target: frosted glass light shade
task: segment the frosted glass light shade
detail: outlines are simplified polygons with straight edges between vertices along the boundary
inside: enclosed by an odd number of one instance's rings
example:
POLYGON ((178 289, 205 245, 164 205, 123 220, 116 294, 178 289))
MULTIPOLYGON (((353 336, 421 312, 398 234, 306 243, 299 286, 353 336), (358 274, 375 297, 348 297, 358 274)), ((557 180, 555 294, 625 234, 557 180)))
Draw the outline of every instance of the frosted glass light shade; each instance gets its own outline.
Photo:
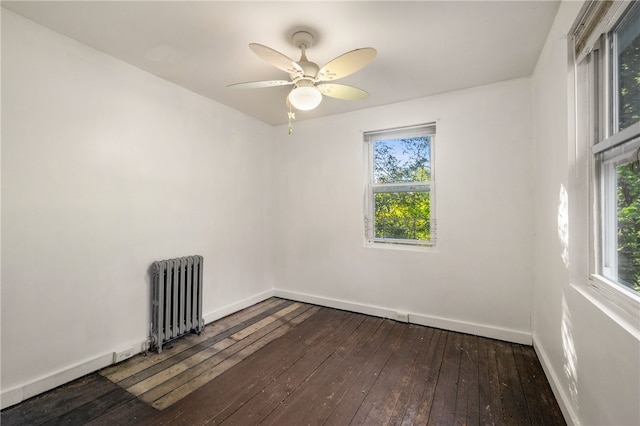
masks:
POLYGON ((308 87, 297 87, 291 91, 288 97, 290 102, 294 108, 305 111, 314 109, 321 103, 322 99, 322 94, 314 87, 308 87))

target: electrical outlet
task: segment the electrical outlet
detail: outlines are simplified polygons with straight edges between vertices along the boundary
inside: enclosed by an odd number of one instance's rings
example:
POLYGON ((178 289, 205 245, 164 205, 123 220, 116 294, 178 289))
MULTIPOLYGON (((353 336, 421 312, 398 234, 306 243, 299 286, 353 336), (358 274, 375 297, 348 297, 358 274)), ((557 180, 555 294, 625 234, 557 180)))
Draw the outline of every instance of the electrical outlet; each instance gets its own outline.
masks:
POLYGON ((117 352, 113 352, 113 363, 118 363, 127 359, 131 357, 135 354, 135 347, 131 347, 124 350, 117 352))

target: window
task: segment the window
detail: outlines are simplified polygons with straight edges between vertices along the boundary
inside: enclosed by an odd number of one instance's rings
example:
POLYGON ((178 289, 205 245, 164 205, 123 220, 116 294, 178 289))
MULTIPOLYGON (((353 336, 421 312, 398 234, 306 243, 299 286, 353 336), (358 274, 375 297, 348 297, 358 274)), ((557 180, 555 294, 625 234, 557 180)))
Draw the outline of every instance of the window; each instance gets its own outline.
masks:
POLYGON ((430 124, 387 130, 364 133, 367 166, 365 208, 365 234, 368 243, 399 244, 421 246, 432 246, 435 242, 433 159, 433 146, 435 138, 435 124, 430 124))
POLYGON ((586 116, 578 117, 579 122, 587 123, 586 135, 590 135, 594 169, 592 175, 596 206, 594 229, 598 230, 595 237, 595 274, 633 294, 640 294, 640 2, 592 2, 587 5, 587 10, 574 34, 577 59, 577 74, 587 76, 578 80, 578 102, 588 102, 586 116))

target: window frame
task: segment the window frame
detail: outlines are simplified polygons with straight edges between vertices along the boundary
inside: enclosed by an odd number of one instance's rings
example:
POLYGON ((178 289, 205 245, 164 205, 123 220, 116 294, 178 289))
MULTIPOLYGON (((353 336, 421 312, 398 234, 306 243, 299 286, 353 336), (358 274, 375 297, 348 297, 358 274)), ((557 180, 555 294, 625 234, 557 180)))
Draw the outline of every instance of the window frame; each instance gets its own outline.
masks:
POLYGON ((414 249, 433 248, 436 243, 435 194, 435 154, 436 122, 420 124, 372 131, 363 131, 365 174, 364 219, 364 230, 365 246, 404 249, 414 249), (382 193, 406 193, 409 192, 428 192, 430 212, 429 220, 430 228, 430 240, 388 238, 376 237, 375 222, 375 194, 382 193), (375 183, 374 174, 375 165, 374 152, 374 145, 376 141, 414 137, 417 136, 429 136, 430 181, 418 181, 387 183, 375 183))
POLYGON ((576 119, 576 156, 583 145, 588 152, 588 185, 590 189, 592 210, 589 219, 590 234, 589 238, 590 250, 587 287, 595 292, 587 296, 605 311, 630 319, 627 324, 637 323, 640 319, 640 294, 624 284, 613 280, 607 268, 616 268, 614 276, 617 276, 617 195, 616 166, 626 163, 640 145, 640 121, 618 131, 618 87, 616 63, 617 58, 613 59, 614 39, 613 34, 633 11, 634 3, 626 1, 615 1, 604 7, 604 3, 590 2, 586 4, 574 27, 572 41, 574 72, 576 119), (577 34, 590 26, 591 34, 577 34), (581 101, 585 101, 588 105, 581 105, 581 101))
MULTIPOLYGON (((601 239, 601 247, 599 255, 600 267, 597 272, 615 284, 625 287, 629 287, 619 281, 618 274, 618 258, 615 254, 618 248, 617 239, 618 226, 617 203, 617 167, 626 164, 633 160, 640 145, 640 133, 618 146, 595 152, 596 160, 600 171, 598 176, 599 182, 598 186, 600 193, 600 216, 599 220, 601 239)), ((637 125, 640 130, 640 121, 637 125)))

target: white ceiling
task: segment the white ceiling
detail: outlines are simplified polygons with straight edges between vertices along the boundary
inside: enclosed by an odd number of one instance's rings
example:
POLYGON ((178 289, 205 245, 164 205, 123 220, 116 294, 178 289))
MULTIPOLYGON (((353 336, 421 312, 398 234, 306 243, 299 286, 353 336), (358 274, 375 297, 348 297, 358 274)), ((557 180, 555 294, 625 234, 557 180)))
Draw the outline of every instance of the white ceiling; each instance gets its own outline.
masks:
POLYGON ((306 52, 309 59, 321 66, 345 52, 362 47, 375 47, 378 52, 376 59, 367 67, 339 81, 369 91, 370 97, 362 101, 346 101, 326 98, 315 111, 295 113, 298 120, 329 115, 531 75, 560 2, 539 0, 535 1, 340 1, 336 2, 154 1, 2 1, 2 6, 54 30, 165 79, 271 124, 285 123, 287 119, 285 98, 290 86, 248 90, 233 90, 225 86, 238 82, 278 79, 288 79, 288 75, 265 62, 248 48, 248 43, 255 42, 268 46, 294 59, 299 60, 299 50, 290 43, 291 35, 297 30, 304 29, 316 34, 316 44, 306 52))

